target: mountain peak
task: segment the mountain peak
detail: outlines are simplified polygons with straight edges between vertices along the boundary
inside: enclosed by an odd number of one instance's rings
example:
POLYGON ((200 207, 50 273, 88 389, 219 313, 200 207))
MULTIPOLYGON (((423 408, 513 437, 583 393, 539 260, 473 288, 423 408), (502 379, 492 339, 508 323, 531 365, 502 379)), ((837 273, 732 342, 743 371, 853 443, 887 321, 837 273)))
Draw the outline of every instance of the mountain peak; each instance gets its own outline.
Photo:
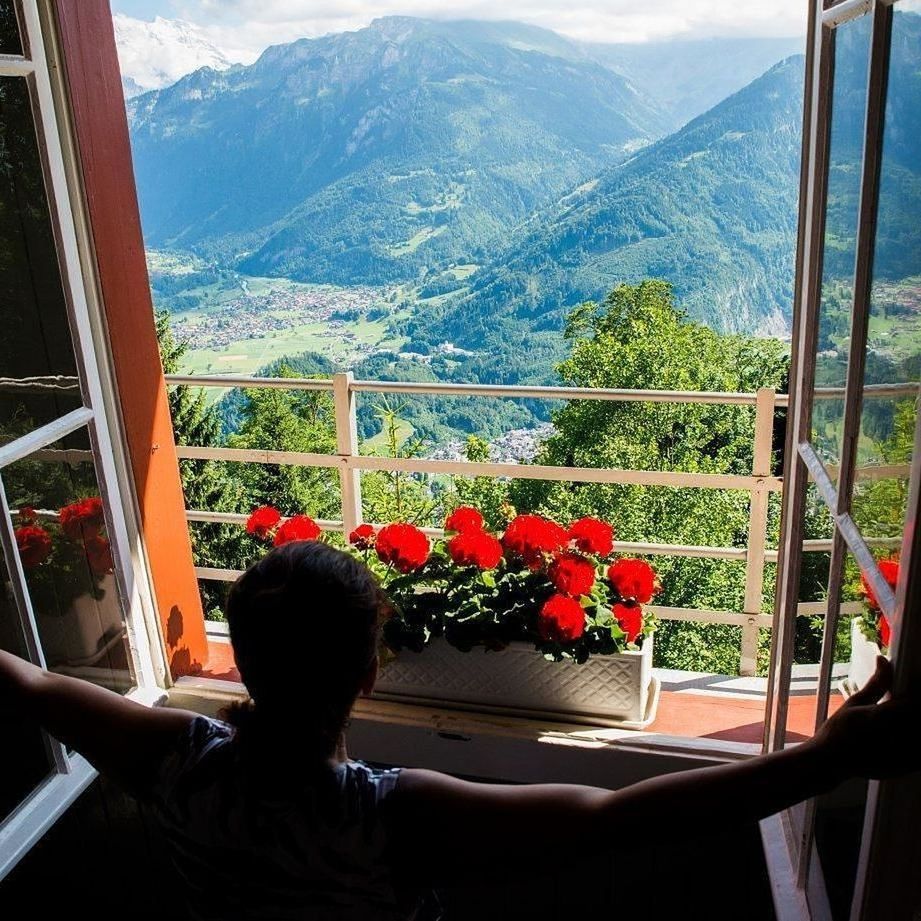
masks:
POLYGON ((117 12, 113 17, 116 43, 126 96, 130 97, 149 90, 161 88, 202 67, 208 67, 220 71, 231 67, 235 62, 209 40, 203 29, 192 23, 179 19, 167 19, 158 15, 151 21, 136 19, 117 12))

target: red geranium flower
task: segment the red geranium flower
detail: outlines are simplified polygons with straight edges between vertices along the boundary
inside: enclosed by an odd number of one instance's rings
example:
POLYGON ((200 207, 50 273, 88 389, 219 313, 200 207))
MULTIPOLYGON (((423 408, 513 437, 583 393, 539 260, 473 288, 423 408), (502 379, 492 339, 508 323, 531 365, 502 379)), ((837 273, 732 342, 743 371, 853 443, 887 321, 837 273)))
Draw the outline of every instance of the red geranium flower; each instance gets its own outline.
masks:
POLYGON ((649 602, 658 589, 655 572, 651 566, 643 560, 632 558, 624 558, 617 561, 608 568, 608 580, 621 599, 630 599, 642 604, 649 602))
POLYGON ((382 528, 378 534, 375 547, 378 557, 384 562, 393 566, 400 572, 405 574, 421 567, 429 557, 429 540, 422 531, 413 525, 404 523, 392 523, 382 528))
POLYGON ((538 632, 543 640, 565 643, 573 641, 582 636, 585 626, 585 616, 584 611, 580 604, 573 599, 559 594, 550 597, 543 606, 538 616, 538 632))
POLYGON ((612 609, 612 613, 625 633, 627 642, 633 643, 642 630, 643 624, 642 607, 638 604, 630 604, 616 603, 612 609))
POLYGON ((594 565, 582 556, 574 553, 565 553, 555 558, 548 571, 548 577, 561 594, 576 597, 590 594, 594 585, 596 573, 594 565))
MULTIPOLYGON (((877 565, 881 574, 894 592, 897 585, 899 574, 899 560, 877 560, 877 565)), ((868 604, 878 611, 880 607, 876 596, 869 582, 863 574, 861 574, 862 589, 867 599, 868 604)))
POLYGON ((545 555, 559 552, 565 545, 568 539, 566 531, 556 523, 540 516, 524 514, 518 516, 510 522, 502 538, 505 549, 521 557, 530 568, 534 569, 539 567, 545 555))
POLYGON ((595 554, 602 557, 606 557, 610 555, 613 549, 613 542, 614 532, 612 526, 606 522, 592 517, 585 517, 571 524, 568 534, 569 539, 573 541, 578 549, 586 553, 595 554))
POLYGON ((19 521, 23 524, 33 524, 37 519, 37 514, 34 508, 29 506, 25 506, 19 509, 18 514, 19 521))
POLYGON ((278 547, 291 542, 313 540, 317 539, 321 533, 321 528, 308 516, 299 514, 291 517, 278 527, 274 539, 274 546, 278 547))
POLYGON ((59 522, 63 532, 70 539, 75 541, 81 539, 85 541, 99 534, 104 524, 104 512, 102 502, 99 497, 92 497, 67 505, 59 510, 59 522))
POLYGON ((879 628, 881 643, 882 647, 887 647, 890 645, 891 635, 891 628, 888 619, 885 615, 880 614, 879 621, 879 628))
POLYGON ((278 525, 281 519, 281 514, 277 509, 271 506, 263 506, 255 509, 249 517, 246 523, 246 532, 264 540, 269 536, 271 531, 278 525))
POLYGON ((363 551, 370 549, 374 546, 376 533, 373 527, 369 524, 362 524, 349 533, 348 538, 350 544, 363 551))
POLYGON ((111 571, 114 566, 110 543, 106 538, 99 534, 87 539, 85 546, 87 559, 91 572, 96 576, 102 576, 111 571))
POLYGON ((475 508, 468 506, 460 506, 453 511, 447 518, 444 523, 444 530, 459 533, 472 530, 478 531, 483 529, 484 521, 482 514, 475 508))
POLYGON ((15 529, 15 536, 18 550, 22 564, 26 568, 32 568, 36 567, 45 561, 52 551, 52 544, 51 537, 47 530, 37 525, 26 525, 15 529))
POLYGON ((499 563, 502 557, 502 545, 497 538, 481 530, 474 529, 467 531, 462 531, 452 538, 447 545, 448 551, 454 563, 460 566, 475 566, 482 570, 494 569, 499 563))

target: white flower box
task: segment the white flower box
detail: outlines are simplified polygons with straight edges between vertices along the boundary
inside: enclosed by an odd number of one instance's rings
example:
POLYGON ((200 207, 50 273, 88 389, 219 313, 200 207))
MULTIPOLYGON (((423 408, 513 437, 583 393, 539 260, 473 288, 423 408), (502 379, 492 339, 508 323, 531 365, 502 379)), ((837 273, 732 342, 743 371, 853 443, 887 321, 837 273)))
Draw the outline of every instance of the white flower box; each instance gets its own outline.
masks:
POLYGON ((448 707, 636 729, 643 729, 654 720, 659 697, 659 683, 652 673, 653 639, 648 637, 640 650, 610 655, 595 655, 582 665, 569 660, 555 662, 547 660, 528 643, 518 642, 499 652, 476 648, 464 654, 443 640, 434 640, 420 654, 405 650, 383 668, 373 693, 376 698, 448 707))
POLYGON ((851 622, 851 653, 847 679, 842 682, 841 690, 848 697, 863 687, 875 672, 877 657, 882 654, 878 645, 866 638, 860 627, 859 618, 855 617, 851 622))
POLYGON ((101 579, 100 588, 104 594, 102 598, 98 600, 88 593, 76 598, 65 613, 44 613, 40 608, 34 611, 42 646, 48 665, 52 667, 62 665, 73 666, 92 664, 111 643, 112 639, 123 632, 123 624, 114 575, 110 573, 101 579))

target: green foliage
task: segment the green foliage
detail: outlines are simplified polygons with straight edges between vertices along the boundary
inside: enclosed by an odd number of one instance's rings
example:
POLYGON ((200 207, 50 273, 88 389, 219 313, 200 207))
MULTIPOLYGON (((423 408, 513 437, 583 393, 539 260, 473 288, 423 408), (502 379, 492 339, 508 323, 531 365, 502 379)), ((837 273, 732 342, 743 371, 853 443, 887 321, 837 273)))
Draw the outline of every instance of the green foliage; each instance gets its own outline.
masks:
MULTIPOLYGON (((619 285, 602 304, 585 303, 571 313, 566 330, 572 353, 558 368, 565 384, 581 387, 750 392, 765 386, 781 387, 786 380, 787 360, 780 342, 722 335, 689 320, 673 303, 671 288, 666 282, 647 281, 635 286, 619 285)), ((751 473, 754 417, 751 408, 719 405, 598 401, 572 401, 553 415, 556 432, 545 444, 536 461, 541 464, 731 474, 751 473)), ((544 512, 565 521, 592 514, 614 521, 619 540, 746 547, 749 506, 748 495, 731 491, 605 484, 571 484, 522 480, 514 482, 509 495, 517 509, 544 512)), ((744 565, 731 561, 657 556, 655 563, 664 589, 656 602, 665 605, 741 610, 744 593, 744 565)), ((666 667, 734 673, 738 667, 738 629, 674 623, 663 625, 656 661, 666 667)))
MULTIPOLYGON (((364 509, 367 520, 380 523, 398 521, 428 526, 438 503, 430 483, 424 475, 410 474, 397 471, 373 471, 362 475, 362 492, 364 509)), ((385 456, 393 458, 407 458, 421 456, 424 442, 415 437, 402 442, 399 433, 402 406, 396 405, 385 399, 377 405, 376 409, 382 423, 382 429, 385 436, 385 456)))
MULTIPOLYGON (((225 440, 229 448, 262 449, 304 453, 334 454, 336 450, 334 409, 331 394, 321 391, 291 391, 272 389, 246 389, 240 429, 225 440)), ((231 464, 230 474, 239 482, 249 510, 260 505, 273 505, 286 515, 305 512, 320 518, 338 517, 338 487, 335 472, 327 468, 276 464, 231 464)), ((295 376, 288 368, 281 368, 278 376, 295 376)))
MULTIPOLYGON (((484 517, 487 528, 498 531, 503 529, 514 513, 509 501, 509 482, 495 477, 454 477, 454 496, 449 508, 465 505, 476 507, 484 517)), ((481 438, 471 434, 467 439, 464 452, 465 458, 468 462, 485 463, 490 461, 489 444, 481 438)))

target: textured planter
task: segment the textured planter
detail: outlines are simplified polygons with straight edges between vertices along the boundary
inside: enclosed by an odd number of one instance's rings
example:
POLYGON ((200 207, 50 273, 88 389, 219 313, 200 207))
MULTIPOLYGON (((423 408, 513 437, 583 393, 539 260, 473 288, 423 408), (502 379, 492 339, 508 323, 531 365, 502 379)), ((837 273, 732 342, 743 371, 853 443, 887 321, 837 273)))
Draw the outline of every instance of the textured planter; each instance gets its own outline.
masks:
POLYGON ((92 595, 88 594, 76 598, 69 609, 62 614, 49 614, 36 609, 35 614, 44 653, 49 666, 92 664, 98 653, 105 648, 110 640, 124 629, 114 576, 110 574, 103 577, 100 587, 105 594, 98 602, 92 595))
POLYGON ((866 638, 859 626, 859 620, 856 616, 851 622, 851 654, 847 678, 842 684, 842 691, 849 696, 864 686, 876 670, 876 659, 882 652, 877 645, 866 638))
POLYGON ((660 686, 652 674, 652 638, 647 638, 639 651, 593 657, 581 665, 570 661, 556 662, 546 660, 528 643, 514 643, 502 652, 487 652, 478 648, 464 654, 442 640, 436 640, 419 653, 405 651, 383 668, 373 695, 378 698, 518 715, 560 719, 641 729, 654 720, 660 686))

